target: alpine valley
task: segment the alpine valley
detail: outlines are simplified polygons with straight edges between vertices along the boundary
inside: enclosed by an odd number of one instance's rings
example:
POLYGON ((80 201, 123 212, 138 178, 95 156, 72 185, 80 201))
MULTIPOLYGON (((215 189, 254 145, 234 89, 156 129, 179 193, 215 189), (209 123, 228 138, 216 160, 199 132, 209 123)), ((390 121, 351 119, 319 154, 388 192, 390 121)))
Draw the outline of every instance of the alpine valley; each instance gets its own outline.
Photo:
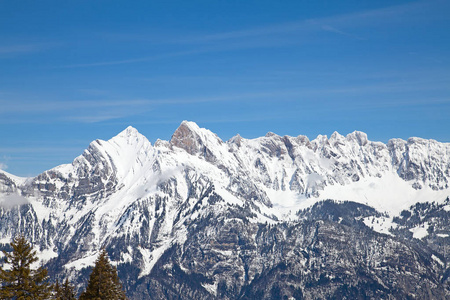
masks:
POLYGON ((254 139, 245 139, 238 135, 224 143, 216 134, 184 120, 169 141, 157 140, 153 145, 135 129, 130 127, 108 141, 96 140, 70 164, 58 166, 33 178, 22 178, 0 171, 0 248, 8 249, 12 237, 22 233, 34 245, 41 263, 46 266, 52 278, 69 279, 80 289, 86 285, 91 268, 102 248, 106 249, 113 264, 117 266, 121 280, 130 299, 450 299, 450 144, 418 138, 390 140, 387 144, 369 141, 365 133, 355 132, 343 136, 335 132, 330 137, 320 136, 311 141, 306 137, 279 136, 273 133, 254 139))

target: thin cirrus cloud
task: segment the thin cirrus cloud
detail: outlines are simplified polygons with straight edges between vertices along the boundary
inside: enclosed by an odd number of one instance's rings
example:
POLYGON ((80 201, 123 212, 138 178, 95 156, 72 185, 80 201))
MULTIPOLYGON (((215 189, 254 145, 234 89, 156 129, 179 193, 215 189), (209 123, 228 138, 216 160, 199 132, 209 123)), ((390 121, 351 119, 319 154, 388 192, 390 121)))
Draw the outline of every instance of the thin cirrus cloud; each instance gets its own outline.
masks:
POLYGON ((152 101, 144 100, 102 101, 18 101, 0 102, 2 109, 0 113, 1 118, 0 123, 5 123, 9 124, 18 123, 47 123, 56 121, 61 122, 94 123, 127 117, 151 110, 152 101), (29 116, 25 118, 15 118, 17 114, 29 116))
POLYGON ((364 40, 364 38, 362 38, 356 35, 348 33, 331 26, 327 25, 322 25, 321 29, 322 28, 325 32, 326 31, 349 37, 359 40, 364 40))
POLYGON ((105 66, 118 65, 143 62, 149 61, 153 61, 168 58, 180 56, 185 56, 205 52, 205 50, 192 50, 190 51, 182 51, 151 56, 127 59, 109 61, 105 61, 88 63, 74 64, 58 66, 53 68, 79 68, 90 67, 105 66))
MULTIPOLYGON (((21 154, 19 155, 24 155, 32 153, 48 153, 50 152, 54 154, 61 153, 65 151, 78 151, 80 147, 76 147, 66 146, 67 147, 59 146, 54 146, 50 147, 46 146, 41 147, 37 146, 31 148, 29 144, 25 146, 9 147, 0 147, 0 152, 5 153, 13 153, 14 155, 21 154)), ((11 159, 11 157, 4 157, 4 161, 12 160, 11 159)), ((3 165, 7 167, 6 163, 3 165)))
MULTIPOLYGON (((256 48, 262 44, 257 38, 279 37, 281 35, 301 34, 302 33, 306 35, 323 31, 330 32, 359 40, 363 40, 367 37, 360 37, 350 31, 370 26, 379 26, 421 22, 429 20, 435 20, 437 15, 423 13, 428 10, 440 10, 440 6, 449 5, 444 1, 440 0, 430 1, 418 1, 369 10, 362 11, 319 18, 312 18, 303 20, 281 23, 277 23, 265 26, 209 34, 197 35, 184 35, 183 37, 169 38, 141 35, 135 33, 127 34, 105 34, 111 39, 117 38, 117 40, 132 40, 146 42, 151 41, 157 44, 183 44, 188 45, 211 44, 217 42, 229 42, 233 40, 245 40, 248 42, 241 44, 245 47, 249 47, 251 41, 256 48)), ((446 14, 438 14, 443 18, 447 19, 446 14)), ((216 51, 221 48, 210 48, 210 51, 216 51)), ((287 44, 292 39, 288 38, 284 40, 287 44)), ((183 55, 190 55, 189 51, 183 55)), ((272 46, 277 46, 277 44, 272 44, 272 46)))
POLYGON ((110 107, 87 112, 88 111, 80 111, 66 116, 62 116, 57 120, 60 122, 91 123, 96 123, 125 118, 138 115, 152 111, 152 106, 147 103, 146 105, 140 101, 143 104, 135 105, 125 105, 110 107))
POLYGON ((197 36, 193 36, 171 40, 168 42, 177 43, 202 43, 216 41, 226 41, 234 39, 240 39, 302 32, 309 33, 320 31, 326 31, 333 32, 337 34, 349 36, 358 39, 363 39, 343 30, 343 28, 353 29, 354 28, 360 28, 363 26, 389 24, 397 22, 407 22, 405 21, 415 22, 417 16, 423 18, 422 10, 431 7, 433 2, 443 2, 441 1, 418 1, 410 3, 382 8, 320 18, 315 18, 291 22, 274 24, 257 28, 252 28, 206 35, 197 36), (401 15, 406 15, 410 18, 396 18, 401 15))
POLYGON ((121 113, 117 112, 115 113, 102 113, 89 115, 85 114, 73 116, 63 117, 59 120, 62 121, 72 121, 82 123, 96 123, 106 121, 123 118, 134 114, 121 113))
POLYGON ((211 102, 232 101, 239 101, 245 99, 251 99, 271 97, 287 92, 285 91, 275 91, 273 92, 254 92, 208 97, 194 97, 178 98, 156 99, 117 100, 107 100, 87 101, 88 100, 73 101, 0 101, 1 108, 0 116, 13 113, 35 113, 37 114, 42 112, 57 113, 71 111, 80 111, 84 112, 89 109, 113 109, 118 111, 130 109, 135 110, 150 109, 155 106, 167 105, 190 104, 211 102))
POLYGON ((224 95, 212 97, 192 97, 180 98, 154 99, 111 101, 64 101, 60 102, 52 101, 38 103, 34 102, 26 103, 20 102, 4 103, 6 104, 0 115, 6 115, 0 122, 9 124, 16 123, 45 123, 57 121, 57 122, 82 123, 95 123, 120 119, 149 112, 155 109, 163 109, 172 106, 192 104, 244 101, 252 101, 256 99, 270 99, 275 98, 283 94, 288 96, 291 91, 279 91, 273 92, 244 93, 231 95, 224 95), (17 118, 13 116, 16 114, 26 114, 30 117, 24 118, 17 118))
POLYGON ((118 65, 146 62, 172 58, 189 56, 217 52, 223 52, 248 49, 257 48, 264 48, 281 47, 290 44, 300 43, 291 39, 287 39, 283 40, 282 37, 276 44, 271 40, 260 40, 256 41, 246 40, 238 40, 224 44, 216 44, 199 46, 194 49, 181 51, 168 52, 163 54, 158 54, 134 58, 115 60, 84 63, 63 65, 57 66, 52 68, 61 69, 96 67, 118 65))
POLYGON ((368 26, 394 25, 398 23, 424 21, 423 10, 433 9, 433 4, 444 2, 440 1, 418 1, 409 3, 370 10, 319 18, 309 19, 291 22, 274 24, 267 26, 217 33, 174 38, 160 38, 157 42, 153 36, 149 38, 144 35, 130 34, 105 34, 110 39, 122 40, 126 39, 144 42, 150 40, 154 43, 163 44, 174 44, 183 45, 187 47, 195 45, 196 49, 191 49, 147 56, 106 61, 101 61, 59 66, 55 68, 75 68, 96 67, 127 64, 158 60, 174 57, 179 57, 207 53, 239 50, 251 48, 274 47, 281 47, 297 43, 306 43, 310 39, 292 39, 292 35, 308 35, 318 32, 328 32, 356 40, 367 40, 368 36, 361 36, 352 32, 368 26))
POLYGON ((53 42, 33 43, 29 44, 25 43, 17 44, 6 44, 3 41, 3 45, 0 45, 0 58, 4 57, 8 57, 20 55, 24 55, 33 54, 39 52, 45 51, 61 46, 61 43, 53 42))
MULTIPOLYGON (((52 101, 32 102, 16 101, 0 102, 2 109, 0 116, 4 116, 0 122, 14 123, 14 119, 23 122, 48 122, 54 120, 61 122, 94 123, 123 118, 141 114, 156 110, 166 109, 172 106, 185 105, 193 105, 205 103, 234 102, 247 102, 258 101, 275 102, 308 101, 312 99, 326 101, 337 95, 344 96, 350 101, 356 97, 361 98, 365 95, 386 95, 402 93, 415 93, 424 91, 445 89, 446 80, 428 82, 416 79, 417 80, 381 82, 367 84, 354 84, 338 85, 326 88, 320 87, 309 87, 252 92, 244 92, 232 94, 224 94, 215 96, 187 97, 159 99, 146 99, 103 101, 52 101), (31 118, 14 118, 15 114, 26 114, 31 118)), ((394 100, 386 102, 378 102, 374 104, 369 104, 370 100, 356 102, 354 107, 379 107, 414 106, 426 104, 422 101, 411 99, 407 101, 394 100)), ((450 100, 446 98, 439 98, 432 103, 448 105, 450 100)), ((430 104, 431 99, 427 99, 430 104)))
POLYGON ((439 1, 419 1, 370 10, 361 11, 347 14, 336 15, 328 17, 307 19, 305 20, 275 24, 257 28, 246 29, 201 36, 195 36, 174 40, 171 42, 188 43, 202 43, 216 41, 225 41, 235 39, 241 39, 297 33, 312 33, 320 31, 326 31, 360 40, 366 39, 346 31, 367 26, 378 26, 396 23, 415 22, 419 20, 423 21, 427 18, 435 18, 435 13, 428 16, 423 14, 423 10, 434 9, 434 4, 441 4, 446 2, 439 1))
POLYGON ((42 49, 41 45, 9 45, 5 46, 0 46, 0 55, 3 54, 20 54, 25 53, 34 52, 38 51, 42 49))
POLYGON ((58 112, 72 110, 79 110, 100 108, 113 108, 134 107, 149 104, 148 100, 123 100, 119 101, 115 100, 101 101, 95 101, 81 100, 79 101, 0 101, 2 108, 0 115, 9 113, 44 112, 58 112))

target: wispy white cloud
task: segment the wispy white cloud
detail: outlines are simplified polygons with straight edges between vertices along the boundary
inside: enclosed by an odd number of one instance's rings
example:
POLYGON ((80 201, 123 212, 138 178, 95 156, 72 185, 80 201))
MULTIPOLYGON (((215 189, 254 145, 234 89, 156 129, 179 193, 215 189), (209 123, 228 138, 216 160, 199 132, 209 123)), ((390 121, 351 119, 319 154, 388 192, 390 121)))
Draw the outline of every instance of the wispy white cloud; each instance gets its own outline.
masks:
POLYGON ((165 102, 160 100, 134 99, 129 100, 101 100, 57 101, 0 101, 1 110, 0 115, 4 117, 0 119, 0 123, 32 123, 38 120, 45 123, 54 121, 63 122, 95 123, 114 119, 118 119, 150 111, 156 105, 165 102), (23 116, 19 118, 11 117, 18 114, 23 116))
MULTIPOLYGON (((91 100, 51 101, 0 100, 0 124, 61 122, 65 123, 96 123, 123 119, 133 116, 141 116, 152 111, 161 111, 184 105, 199 105, 210 103, 231 103, 260 101, 286 103, 304 103, 309 105, 314 100, 334 103, 333 99, 340 99, 341 103, 346 99, 351 102, 355 102, 354 108, 363 108, 368 105, 368 101, 355 101, 359 99, 364 99, 368 96, 372 99, 392 99, 388 102, 377 101, 376 107, 412 106, 423 105, 424 101, 433 104, 449 104, 449 99, 437 95, 433 98, 429 95, 426 100, 416 100, 426 93, 440 91, 450 91, 448 84, 449 78, 445 72, 439 76, 435 74, 431 77, 421 74, 387 73, 377 74, 372 77, 361 79, 357 74, 358 80, 348 79, 337 81, 326 86, 303 84, 295 87, 254 89, 248 88, 235 93, 218 93, 212 96, 202 95, 197 97, 191 94, 185 97, 155 98, 122 100, 91 100), (407 95, 407 101, 401 101, 407 95)), ((273 78, 265 78, 264 74, 260 79, 252 77, 252 80, 258 80, 270 82, 273 78)), ((190 78, 189 80, 203 82, 205 78, 201 76, 190 78)), ((247 87, 249 86, 244 77, 236 80, 243 81, 247 87)), ((325 76, 339 77, 339 74, 333 73, 325 76)), ((169 77, 164 79, 172 82, 175 78, 169 77)), ((303 79, 304 75, 289 74, 292 76, 298 76, 303 79)), ((102 90, 103 94, 112 94, 114 93, 102 90)), ((184 81, 187 79, 181 76, 180 81, 184 81)))
POLYGON ((16 112, 16 113, 37 112, 52 112, 74 110, 79 110, 108 108, 139 107, 149 104, 149 100, 134 99, 136 100, 86 100, 64 101, 22 101, 0 100, 0 104, 2 108, 0 115, 16 112))
POLYGON ((11 209, 18 206, 28 204, 28 200, 24 197, 18 194, 12 194, 8 195, 4 195, 0 196, 0 207, 4 208, 5 209, 11 209))
POLYGON ((155 57, 143 57, 131 59, 116 60, 110 61, 104 61, 87 63, 75 64, 65 65, 54 67, 57 68, 77 68, 90 67, 103 66, 118 65, 125 64, 136 63, 154 60, 162 58, 162 56, 159 56, 155 57))
POLYGON ((33 52, 39 51, 43 48, 42 47, 41 45, 35 45, 31 44, 27 45, 26 44, 22 45, 16 45, 0 46, 0 55, 3 54, 17 54, 33 52))
POLYGON ((134 115, 137 113, 135 112, 100 112, 95 114, 89 113, 84 113, 80 115, 76 115, 64 117, 60 119, 60 121, 64 122, 68 122, 91 123, 95 123, 112 120, 116 119, 120 119, 125 117, 134 115))
MULTIPOLYGON (((370 25, 390 24, 400 22, 404 23, 407 22, 415 23, 419 17, 423 21, 423 9, 428 8, 433 6, 433 2, 443 2, 441 1, 417 1, 413 2, 381 8, 319 18, 314 18, 284 23, 274 24, 257 28, 246 29, 201 36, 192 36, 177 40, 179 42, 187 42, 196 43, 212 41, 237 39, 244 38, 251 38, 261 36, 275 35, 292 33, 307 32, 315 32, 323 30, 333 32, 338 34, 360 39, 362 39, 354 35, 339 28, 351 28, 355 29, 370 25), (398 18, 406 15, 410 18, 398 18)), ((433 19, 433 14, 428 17, 433 19)))
POLYGON ((326 31, 339 34, 340 35, 346 36, 352 38, 360 40, 364 40, 364 39, 356 35, 348 33, 331 26, 327 25, 322 25, 322 29, 325 31, 326 31))
MULTIPOLYGON (((0 147, 0 151, 1 153, 18 154, 39 153, 63 153, 69 151, 76 151, 80 149, 80 147, 58 146, 54 146, 50 147, 46 146, 42 147, 39 147, 27 145, 26 146, 8 147, 0 147)), ((9 160, 12 158, 10 157, 7 159, 9 160)))
POLYGON ((229 41, 226 43, 217 43, 198 45, 185 45, 187 50, 170 52, 169 50, 163 54, 157 54, 149 56, 145 56, 126 59, 111 60, 74 64, 62 65, 53 67, 54 69, 79 68, 109 66, 148 62, 166 59, 189 56, 211 53, 232 51, 259 48, 265 48, 280 47, 289 44, 298 44, 299 41, 291 39, 276 38, 280 41, 275 42, 272 40, 247 40, 243 39, 241 40, 229 41))
POLYGON ((2 108, 0 115, 4 115, 12 113, 17 113, 68 112, 75 112, 80 111, 85 112, 91 110, 104 110, 105 114, 112 111, 123 112, 148 110, 157 105, 165 105, 188 104, 210 102, 231 101, 235 101, 247 98, 256 98, 269 97, 280 93, 278 92, 249 92, 247 93, 233 94, 208 97, 206 96, 199 97, 173 98, 138 99, 122 100, 94 100, 64 101, 20 101, 0 100, 0 105, 2 108))
POLYGON ((185 56, 194 54, 198 54, 207 51, 204 49, 196 49, 198 50, 182 51, 162 54, 160 55, 149 56, 136 58, 117 60, 103 61, 86 63, 76 64, 64 65, 53 67, 56 68, 82 68, 86 67, 107 66, 135 63, 153 61, 169 58, 181 56, 185 56))
POLYGON ((196 122, 203 123, 239 123, 256 122, 274 120, 286 119, 286 114, 281 113, 277 112, 267 112, 263 114, 262 113, 258 113, 258 115, 248 116, 249 115, 243 116, 230 116, 214 118, 201 118, 197 120, 196 121, 196 122))
POLYGON ((59 46, 59 43, 22 43, 20 44, 13 44, 5 45, 7 44, 0 45, 0 59, 3 55, 8 57, 12 55, 18 55, 29 54, 43 51, 59 46))
POLYGON ((5 170, 9 167, 8 166, 6 163, 0 162, 0 170, 5 170))
POLYGON ((379 94, 395 92, 406 92, 425 91, 446 88, 447 79, 444 78, 440 81, 436 81, 412 80, 392 82, 363 84, 353 84, 337 85, 330 87, 280 89, 257 92, 252 91, 233 94, 225 94, 214 96, 188 97, 152 99, 119 100, 111 101, 100 100, 98 101, 33 101, 0 101, 2 108, 0 115, 7 115, 15 113, 27 114, 58 113, 61 119, 84 122, 98 122, 110 119, 119 118, 152 110, 158 107, 174 105, 245 101, 249 101, 266 99, 277 101, 281 98, 291 97, 308 96, 354 95, 370 93, 373 94, 379 94))
POLYGON ((102 89, 95 89, 89 88, 85 89, 81 88, 82 89, 78 89, 78 93, 79 92, 86 95, 93 96, 111 96, 111 95, 110 91, 102 89))
MULTIPOLYGON (((72 112, 64 111, 61 115, 58 121, 65 122, 94 123, 102 122, 111 120, 123 118, 150 112, 154 108, 156 101, 144 100, 139 99, 139 100, 118 101, 106 102, 102 101, 98 103, 93 102, 90 107, 78 106, 77 110, 72 112)), ((81 105, 85 103, 77 103, 81 105)))
POLYGON ((177 51, 139 57, 65 65, 55 68, 75 68, 96 67, 127 64, 154 61, 174 57, 180 57, 212 52, 229 51, 252 48, 273 47, 280 47, 292 44, 306 43, 310 40, 314 40, 311 35, 318 32, 328 32, 356 40, 364 40, 368 37, 358 35, 352 32, 367 26, 391 25, 400 22, 409 22, 413 23, 424 18, 421 12, 430 7, 435 1, 416 1, 387 7, 320 18, 315 18, 244 29, 226 32, 183 36, 174 38, 148 37, 134 33, 127 34, 123 33, 117 34, 106 34, 109 39, 114 39, 114 35, 119 40, 128 39, 140 41, 150 40, 155 44, 173 44, 182 45, 188 49, 182 51, 177 51), (194 50, 189 48, 195 46, 194 50))

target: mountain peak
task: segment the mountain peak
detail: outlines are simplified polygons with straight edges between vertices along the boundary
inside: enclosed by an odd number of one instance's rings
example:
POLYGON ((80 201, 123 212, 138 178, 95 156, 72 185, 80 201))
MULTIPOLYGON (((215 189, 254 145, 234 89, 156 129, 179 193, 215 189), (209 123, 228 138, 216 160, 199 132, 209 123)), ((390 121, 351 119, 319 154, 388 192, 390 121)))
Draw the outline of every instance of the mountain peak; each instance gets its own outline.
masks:
POLYGON ((140 148, 151 148, 151 144, 145 136, 139 133, 137 129, 131 126, 128 127, 117 135, 112 138, 105 143, 104 141, 96 141, 104 147, 106 144, 115 145, 114 148, 123 149, 119 151, 124 151, 124 149, 128 149, 129 152, 132 147, 133 151, 139 151, 140 148))
POLYGON ((241 143, 243 139, 240 135, 241 134, 236 134, 236 135, 229 139, 230 140, 226 143, 232 144, 236 144, 239 148, 241 145, 241 143))
POLYGON ((187 127, 191 129, 192 130, 196 131, 200 130, 200 128, 196 123, 191 121, 183 120, 180 125, 179 127, 187 127))
POLYGON ((194 122, 183 121, 173 134, 169 144, 185 150, 190 154, 196 154, 208 145, 215 144, 223 144, 222 140, 215 134, 207 129, 201 128, 194 122))
POLYGON ((107 141, 101 140, 97 140, 93 141, 80 157, 76 158, 74 162, 75 165, 82 165, 84 169, 86 164, 88 169, 94 166, 106 175, 114 173, 119 178, 125 178, 130 171, 135 172, 153 153, 151 144, 146 137, 141 134, 133 127, 129 126, 117 135, 107 141))
POLYGON ((336 132, 329 137, 319 135, 312 143, 306 136, 289 137, 272 134, 247 140, 237 135, 225 145, 214 133, 185 120, 174 133, 170 142, 157 140, 154 148, 134 127, 129 127, 108 141, 97 140, 71 165, 62 165, 27 181, 14 180, 5 172, 0 170, 0 240, 5 241, 23 233, 39 247, 37 254, 55 276, 74 278, 74 285, 81 288, 86 284, 83 275, 95 259, 95 253, 102 247, 108 250, 115 265, 122 270, 122 279, 131 299, 162 298, 197 299, 278 298, 305 295, 310 298, 326 297, 330 298, 348 295, 346 287, 357 282, 350 295, 363 295, 374 282, 380 283, 372 294, 379 298, 401 298, 415 292, 418 298, 444 299, 449 290, 442 279, 448 272, 449 252, 441 252, 448 247, 450 227, 447 222, 450 190, 450 145, 415 138, 405 141, 391 140, 391 144, 398 142, 399 146, 389 148, 373 142, 366 142, 367 136, 359 131, 344 137, 336 132), (320 275, 333 274, 337 269, 346 275, 342 281, 336 282, 320 275), (338 264, 323 267, 323 253, 331 255, 329 260, 338 264), (286 284, 277 279, 272 287, 273 279, 285 277, 292 273, 286 284), (194 275, 203 273, 201 281, 193 281, 194 275), (379 270, 389 261, 389 272, 379 270), (406 292, 390 293, 404 286, 406 292), (365 255, 369 250, 382 255, 365 255), (245 253, 245 259, 239 259, 239 253, 245 253), (362 265, 363 278, 358 275, 362 265))
POLYGON ((344 139, 344 136, 343 136, 336 131, 335 130, 331 136, 330 135, 330 140, 335 141, 341 140, 344 139))
POLYGON ((366 133, 359 131, 355 131, 351 133, 349 133, 346 137, 346 139, 350 141, 357 141, 357 143, 361 146, 365 146, 369 141, 366 133))
POLYGON ((131 126, 128 126, 127 128, 111 139, 109 140, 112 141, 117 142, 120 140, 125 140, 129 143, 128 144, 134 141, 138 142, 139 140, 146 139, 143 135, 139 133, 137 129, 131 126))
POLYGON ((280 137, 278 135, 274 133, 269 131, 269 132, 266 133, 265 137, 280 137))

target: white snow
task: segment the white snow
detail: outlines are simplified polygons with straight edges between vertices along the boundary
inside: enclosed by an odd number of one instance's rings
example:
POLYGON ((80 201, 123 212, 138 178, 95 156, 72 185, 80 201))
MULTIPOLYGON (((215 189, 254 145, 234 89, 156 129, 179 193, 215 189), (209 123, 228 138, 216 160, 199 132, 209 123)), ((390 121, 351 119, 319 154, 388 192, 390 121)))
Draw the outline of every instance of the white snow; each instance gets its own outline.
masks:
POLYGON ((141 253, 143 258, 144 264, 142 267, 141 273, 139 274, 139 278, 143 277, 144 276, 149 275, 155 264, 164 253, 167 249, 169 249, 172 243, 172 240, 168 240, 164 242, 163 241, 162 245, 156 248, 152 251, 148 250, 150 249, 143 248, 139 246, 138 249, 141 253))
POLYGON ((338 184, 327 186, 324 190, 319 192, 320 194, 319 199, 349 200, 371 206, 381 212, 386 212, 392 215, 397 215, 403 210, 418 202, 431 202, 435 201, 441 204, 450 193, 449 189, 436 191, 427 186, 419 190, 415 190, 409 182, 403 180, 395 172, 385 172, 381 178, 367 177, 360 180, 361 181, 351 183, 344 186, 338 184))
POLYGON ((443 261, 433 254, 431 255, 432 259, 439 263, 442 267, 445 267, 445 263, 443 261))
POLYGON ((418 225, 415 227, 410 229, 410 230, 413 234, 413 237, 417 239, 421 239, 427 236, 428 235, 428 231, 427 230, 429 226, 429 224, 427 223, 419 225, 418 225))
POLYGON ((392 222, 392 218, 370 216, 363 219, 364 224, 369 227, 375 231, 383 234, 387 234, 392 236, 392 233, 390 232, 390 228, 396 228, 397 224, 392 222))
POLYGON ((32 204, 34 211, 35 211, 39 221, 46 220, 48 220, 51 212, 52 212, 49 208, 42 204, 42 199, 35 197, 29 197, 28 200, 30 204, 32 204))
POLYGON ((52 249, 46 249, 42 251, 38 251, 36 255, 39 257, 39 263, 45 264, 43 263, 45 263, 51 259, 57 257, 58 255, 59 254, 52 249))
POLYGON ((0 169, 0 173, 2 173, 7 177, 10 179, 18 186, 25 184, 25 183, 32 178, 28 177, 22 177, 16 176, 5 171, 0 169))
MULTIPOLYGON (((201 187, 214 186, 214 191, 226 201, 215 205, 215 209, 225 209, 230 206, 244 206, 245 199, 239 193, 239 188, 250 192, 256 187, 258 191, 267 196, 273 206, 254 201, 260 212, 254 210, 256 216, 251 222, 271 223, 297 219, 296 212, 325 199, 344 201, 353 201, 371 206, 379 211, 388 213, 389 217, 364 219, 365 224, 380 233, 389 234, 389 228, 394 225, 391 218, 417 202, 434 201, 441 203, 450 195, 450 189, 434 190, 427 185, 431 182, 420 182, 422 188, 417 190, 412 187, 413 183, 400 178, 392 162, 394 158, 401 160, 405 146, 409 145, 413 152, 411 158, 419 164, 421 159, 427 169, 432 162, 438 166, 449 166, 450 145, 419 139, 403 140, 390 140, 390 145, 396 145, 396 152, 392 158, 386 145, 378 142, 369 142, 365 133, 355 132, 345 137, 335 132, 329 139, 325 136, 319 136, 310 142, 307 137, 282 137, 272 134, 256 139, 246 139, 238 136, 225 143, 212 132, 186 120, 182 125, 187 126, 213 155, 217 161, 207 161, 200 152, 193 155, 165 141, 158 141, 154 146, 134 128, 129 127, 108 141, 99 140, 92 142, 84 154, 76 158, 72 164, 61 165, 53 169, 62 179, 55 178, 47 180, 60 192, 63 188, 78 186, 78 172, 92 172, 97 164, 88 160, 89 154, 95 154, 108 176, 102 178, 103 184, 114 183, 113 193, 101 198, 96 198, 102 191, 86 196, 86 202, 69 205, 70 201, 55 198, 49 208, 41 195, 37 194, 25 199, 32 205, 39 221, 50 220, 58 226, 59 222, 67 222, 69 227, 67 242, 82 224, 83 217, 93 212, 92 247, 101 247, 109 238, 122 234, 140 236, 139 207, 144 206, 149 211, 148 230, 152 230, 158 214, 166 214, 159 228, 158 243, 152 251, 143 247, 138 248, 144 258, 144 265, 140 277, 149 274, 157 260, 174 243, 186 240, 186 228, 182 225, 185 220, 200 218, 210 205, 204 200, 201 208, 192 214, 184 215, 174 224, 181 207, 186 204, 185 212, 190 212, 198 199, 192 196, 187 203, 189 193, 193 187, 189 186, 190 182, 197 182, 201 187), (156 209, 156 198, 165 200, 164 205, 156 209), (287 141, 293 145, 288 150, 287 141), (353 183, 353 175, 359 179, 353 183)), ((93 251, 87 255, 66 265, 66 267, 79 269, 93 265, 98 253, 93 251)), ((20 188, 12 195, 21 195, 20 186, 24 186, 32 179, 13 176, 0 170, 20 188)), ((427 234, 425 226, 411 229, 415 238, 423 238, 427 234)), ((46 250, 38 255, 44 259, 50 259, 57 254, 51 250, 46 250)), ((130 261, 132 252, 121 257, 122 261, 130 261)), ((11 237, 1 237, 0 241, 9 242, 11 237)), ((0 193, 0 202, 5 201, 5 193, 0 193)), ((215 284, 204 287, 215 289, 215 284)), ((450 211, 450 204, 444 208, 450 211)))
POLYGON ((217 291, 218 283, 216 280, 213 284, 203 283, 201 284, 206 290, 212 294, 212 295, 217 296, 217 291))
POLYGON ((71 262, 66 264, 65 267, 67 269, 71 269, 73 268, 77 270, 80 270, 87 267, 96 265, 95 264, 95 262, 98 256, 98 253, 94 253, 90 255, 89 255, 71 262))
MULTIPOLYGON (((266 189, 266 193, 269 197, 273 205, 273 208, 262 207, 262 208, 266 214, 272 214, 276 215, 278 219, 285 220, 291 220, 296 219, 296 213, 300 209, 308 207, 310 205, 303 205, 309 201, 305 196, 289 190, 284 191, 280 190, 266 189)), ((317 201, 315 198, 313 201, 317 201)))

